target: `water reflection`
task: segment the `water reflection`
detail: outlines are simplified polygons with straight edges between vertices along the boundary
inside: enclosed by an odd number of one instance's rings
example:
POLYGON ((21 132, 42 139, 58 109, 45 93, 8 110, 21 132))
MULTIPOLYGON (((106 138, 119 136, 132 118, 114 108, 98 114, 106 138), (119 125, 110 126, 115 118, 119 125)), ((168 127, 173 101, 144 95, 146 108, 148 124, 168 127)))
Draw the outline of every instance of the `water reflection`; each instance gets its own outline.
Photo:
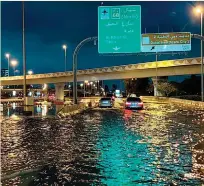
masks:
MULTIPOLYGON (((2 177, 9 175, 9 179, 3 181, 3 185, 38 185, 146 185, 201 185, 203 174, 200 167, 204 165, 202 152, 203 126, 204 111, 191 111, 170 105, 158 104, 151 104, 143 111, 126 111, 100 110, 86 111, 81 114, 62 119, 41 117, 25 118, 13 116, 5 119, 2 125, 2 177), (22 176, 18 175, 19 170, 28 171, 22 176), (13 172, 17 174, 12 175, 13 172)), ((36 107, 36 112, 41 113, 49 113, 49 106, 42 112, 43 107, 36 107)))
POLYGON ((11 117, 13 114, 18 115, 22 115, 22 111, 24 110, 28 111, 32 111, 32 115, 35 116, 44 116, 42 117, 49 116, 54 116, 57 112, 56 106, 55 105, 47 106, 49 105, 44 105, 28 106, 24 107, 16 103, 12 103, 11 106, 7 107, 5 106, 3 109, 3 117, 11 117))

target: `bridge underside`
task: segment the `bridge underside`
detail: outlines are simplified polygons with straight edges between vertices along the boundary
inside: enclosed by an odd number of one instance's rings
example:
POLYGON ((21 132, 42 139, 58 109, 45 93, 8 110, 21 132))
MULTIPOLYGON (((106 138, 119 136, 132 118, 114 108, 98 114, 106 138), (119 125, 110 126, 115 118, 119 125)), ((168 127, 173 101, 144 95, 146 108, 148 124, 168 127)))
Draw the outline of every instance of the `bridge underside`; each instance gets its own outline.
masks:
MULTIPOLYGON (((79 74, 77 75, 77 79, 78 81, 82 81, 89 80, 87 81, 104 80, 110 80, 123 79, 136 78, 155 77, 156 75, 156 69, 154 68, 150 68, 148 69, 144 69, 126 70, 122 71, 106 72, 99 72, 88 74, 79 74)), ((158 68, 157 71, 157 77, 168 76, 185 75, 200 74, 200 65, 192 65, 186 66, 188 65, 184 66, 178 66, 170 67, 158 68)), ((73 77, 74 76, 71 75, 67 76, 41 78, 37 78, 31 79, 28 76, 27 80, 27 84, 41 84, 48 83, 46 84, 53 83, 58 83, 71 82, 73 81, 73 77)), ((7 85, 22 85, 23 83, 23 76, 21 76, 16 79, 8 80, 1 80, 1 84, 2 86, 7 85)))

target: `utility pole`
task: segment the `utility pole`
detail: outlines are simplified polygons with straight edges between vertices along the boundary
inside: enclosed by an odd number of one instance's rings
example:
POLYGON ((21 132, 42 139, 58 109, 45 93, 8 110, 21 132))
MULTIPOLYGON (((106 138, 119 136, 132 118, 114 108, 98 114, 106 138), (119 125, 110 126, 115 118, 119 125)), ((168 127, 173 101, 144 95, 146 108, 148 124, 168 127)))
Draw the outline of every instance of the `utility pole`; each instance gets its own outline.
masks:
POLYGON ((24 77, 23 82, 23 86, 24 92, 23 90, 24 94, 24 104, 26 104, 25 102, 27 94, 26 85, 26 58, 25 51, 26 53, 25 48, 25 12, 24 1, 22 1, 22 21, 23 25, 22 23, 23 35, 23 44, 22 42, 23 46, 23 73, 24 77))

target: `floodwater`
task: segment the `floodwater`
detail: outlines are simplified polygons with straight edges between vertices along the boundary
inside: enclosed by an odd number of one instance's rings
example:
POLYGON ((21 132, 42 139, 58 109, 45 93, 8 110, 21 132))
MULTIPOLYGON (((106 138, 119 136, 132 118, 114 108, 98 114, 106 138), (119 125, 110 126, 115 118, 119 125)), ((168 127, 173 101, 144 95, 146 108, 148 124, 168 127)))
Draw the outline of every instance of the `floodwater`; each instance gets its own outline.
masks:
POLYGON ((2 151, 1 151, 2 185, 10 186, 15 185, 26 186, 49 185, 87 185, 128 186, 139 185, 143 186, 154 185, 189 185, 198 186, 204 184, 204 140, 204 111, 200 110, 190 110, 174 105, 170 105, 158 103, 145 104, 145 110, 139 111, 135 111, 111 109, 95 109, 63 119, 55 117, 20 117, 14 114, 9 118, 4 118, 1 128, 2 151))
MULTIPOLYGON (((54 116, 62 107, 62 105, 38 105, 34 106, 28 106, 27 109, 33 112, 33 116, 37 117, 40 116, 54 116)), ((20 115, 21 112, 22 114, 23 109, 24 108, 17 103, 12 103, 10 107, 5 107, 4 106, 3 111, 2 113, 3 117, 10 117, 14 115, 20 115)))

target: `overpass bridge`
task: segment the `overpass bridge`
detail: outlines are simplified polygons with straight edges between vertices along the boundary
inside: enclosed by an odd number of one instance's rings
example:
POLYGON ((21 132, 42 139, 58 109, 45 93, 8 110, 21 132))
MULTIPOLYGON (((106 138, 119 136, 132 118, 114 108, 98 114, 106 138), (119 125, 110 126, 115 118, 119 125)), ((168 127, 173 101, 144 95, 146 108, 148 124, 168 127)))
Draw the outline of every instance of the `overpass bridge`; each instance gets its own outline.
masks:
MULTIPOLYGON (((143 63, 133 64, 118 66, 107 67, 82 70, 77 70, 77 80, 80 81, 88 80, 90 81, 103 80, 124 79, 135 78, 156 77, 156 66, 157 68, 157 77, 168 76, 183 75, 200 74, 200 70, 201 58, 197 58, 187 58, 183 59, 167 60, 155 62, 149 62, 143 63)), ((26 76, 27 84, 61 83, 68 82, 73 82, 73 74, 72 70, 67 72, 61 72, 42 74, 28 75, 26 76)), ((23 85, 23 76, 11 76, 9 77, 1 77, 0 80, 2 86, 9 85, 23 85)))
MULTIPOLYGON (((127 79, 132 78, 136 78, 155 77, 183 75, 200 74, 201 70, 201 57, 195 58, 187 58, 183 59, 167 60, 155 62, 150 62, 134 64, 125 65, 100 68, 81 70, 77 70, 77 80, 82 81, 89 80, 87 81, 106 80, 127 79)), ((54 83, 55 85, 56 99, 64 99, 64 82, 73 82, 73 71, 67 72, 62 72, 42 74, 28 75, 26 76, 27 84, 45 84, 54 83)), ((2 86, 9 85, 23 85, 23 76, 11 76, 9 77, 1 77, 0 80, 2 86)))

